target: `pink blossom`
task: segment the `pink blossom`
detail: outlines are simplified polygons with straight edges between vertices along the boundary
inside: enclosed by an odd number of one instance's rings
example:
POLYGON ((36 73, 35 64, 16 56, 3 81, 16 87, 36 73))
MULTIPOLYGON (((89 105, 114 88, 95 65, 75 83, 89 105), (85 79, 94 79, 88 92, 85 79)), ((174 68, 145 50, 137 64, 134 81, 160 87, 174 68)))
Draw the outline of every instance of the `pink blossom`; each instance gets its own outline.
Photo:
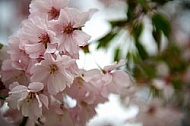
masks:
POLYGON ((78 68, 76 66, 75 60, 70 58, 70 57, 65 55, 53 57, 52 55, 46 55, 45 59, 40 62, 42 63, 37 64, 31 69, 31 73, 33 74, 31 78, 32 81, 36 81, 43 82, 47 87, 49 93, 54 95, 61 91, 62 91, 67 87, 65 86, 69 86, 73 83, 74 77, 76 75, 73 75, 70 67, 78 68))
POLYGON ((76 107, 69 109, 70 116, 73 122, 79 126, 83 126, 86 125, 87 121, 88 121, 96 114, 95 107, 98 105, 96 104, 89 104, 83 101, 79 102, 81 103, 78 103, 76 107))
POLYGON ((69 2, 69 0, 33 0, 30 5, 30 10, 29 10, 31 14, 39 13, 43 13, 48 14, 49 19, 54 19, 58 18, 60 11, 60 10, 65 8, 65 6, 66 8, 69 2))
POLYGON ((54 100, 49 107, 49 109, 48 110, 44 112, 44 114, 42 118, 40 118, 40 121, 46 126, 62 126, 63 124, 67 126, 76 126, 73 122, 73 121, 70 116, 70 114, 68 110, 64 105, 64 104, 58 101, 59 100, 54 100))
POLYGON ((104 89, 107 84, 108 83, 111 81, 103 78, 104 74, 102 73, 103 72, 97 69, 92 69, 88 71, 83 71, 82 75, 83 74, 82 78, 83 78, 85 82, 92 84, 93 86, 97 88, 98 92, 101 96, 101 97, 108 98, 108 95, 107 95, 109 92, 104 90, 104 89), (105 94, 106 93, 106 96, 105 94))
POLYGON ((16 109, 21 110, 23 116, 28 116, 33 119, 35 119, 42 116, 42 104, 44 104, 47 109, 48 106, 48 100, 47 96, 39 92, 43 90, 44 86, 42 83, 38 82, 34 82, 30 83, 28 87, 27 87, 23 85, 19 85, 19 83, 18 82, 14 82, 10 87, 9 97, 6 98, 7 103, 8 101, 8 106, 13 109, 16 109))
POLYGON ((30 16, 29 19, 23 22, 21 32, 20 34, 22 41, 21 45, 20 45, 31 58, 37 58, 44 55, 44 53, 54 53, 56 50, 56 45, 53 41, 55 34, 55 33, 47 28, 49 27, 48 24, 47 15, 36 15, 34 16, 30 16))
POLYGON ((125 63, 122 59, 121 61, 117 63, 115 62, 114 64, 106 66, 103 71, 97 70, 99 69, 93 69, 88 71, 84 71, 83 73, 83 77, 85 81, 91 83, 97 88, 98 88, 101 93, 100 94, 105 98, 107 98, 110 93, 114 93, 116 94, 120 93, 123 89, 127 88, 131 83, 129 76, 126 72, 119 70, 112 71, 114 69, 125 64, 125 63))
POLYGON ((74 80, 74 81, 72 85, 70 86, 72 87, 66 88, 65 92, 68 93, 66 94, 78 101, 81 101, 82 100, 88 103, 93 103, 95 100, 99 92, 100 91, 96 88, 98 87, 96 87, 90 83, 85 82, 82 78, 78 77, 74 80))
POLYGON ((121 66, 125 64, 125 61, 123 60, 119 61, 121 62, 116 63, 116 62, 112 65, 105 66, 103 72, 104 70, 104 74, 102 78, 105 82, 107 82, 103 88, 103 95, 107 96, 110 93, 114 93, 118 94, 124 89, 130 86, 130 84, 131 84, 129 75, 125 72, 121 70, 117 70, 113 71, 113 69, 117 69, 116 68, 121 66))
POLYGON ((21 69, 17 67, 16 68, 14 64, 13 66, 13 62, 9 59, 5 60, 4 60, 2 65, 1 76, 2 81, 5 85, 8 88, 10 84, 14 82, 14 81, 18 81, 19 83, 23 85, 27 85, 29 82, 29 77, 26 73, 24 69, 21 69))
POLYGON ((22 115, 18 109, 9 109, 4 112, 2 114, 3 117, 6 118, 7 121, 10 122, 15 123, 15 124, 19 122, 21 121, 19 120, 21 120, 23 116, 22 115))
POLYGON ((10 58, 13 62, 11 63, 15 64, 13 65, 19 69, 26 70, 28 66, 29 60, 29 58, 28 54, 26 54, 24 50, 19 47, 19 46, 21 42, 20 37, 18 35, 14 35, 10 37, 9 40, 8 46, 7 49, 8 47, 7 51, 9 55, 10 53, 10 58))
POLYGON ((82 31, 82 27, 84 27, 84 24, 89 20, 92 15, 96 10, 90 10, 87 12, 79 12, 75 9, 68 8, 66 9, 62 10, 61 9, 59 19, 53 22, 52 21, 53 29, 56 33, 58 42, 58 49, 61 53, 62 51, 65 53, 70 53, 71 57, 73 55, 78 55, 79 50, 79 46, 84 46, 87 44, 91 37, 89 35, 82 31))

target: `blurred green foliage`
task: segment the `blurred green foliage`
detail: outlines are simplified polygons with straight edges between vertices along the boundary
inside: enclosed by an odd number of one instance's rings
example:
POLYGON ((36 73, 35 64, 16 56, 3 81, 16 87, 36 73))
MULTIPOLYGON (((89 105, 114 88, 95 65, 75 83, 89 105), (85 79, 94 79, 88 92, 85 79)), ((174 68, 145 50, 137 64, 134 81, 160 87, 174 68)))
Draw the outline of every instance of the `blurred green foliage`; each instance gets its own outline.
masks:
POLYGON ((127 63, 126 66, 126 70, 132 74, 138 84, 146 84, 150 86, 155 94, 159 94, 152 86, 152 80, 159 77, 159 76, 156 70, 157 65, 161 62, 163 62, 167 64, 169 68, 169 75, 164 79, 168 83, 172 83, 177 92, 177 90, 181 90, 183 85, 183 81, 181 76, 184 74, 187 69, 188 65, 188 61, 184 60, 181 56, 181 50, 174 42, 170 42, 170 37, 172 30, 170 22, 171 22, 169 18, 164 14, 157 10, 171 0, 126 0, 127 9, 126 14, 127 19, 109 21, 111 26, 111 30, 104 36, 97 41, 97 49, 109 49, 112 45, 112 49, 114 45, 115 39, 122 31, 128 33, 129 37, 133 42, 135 49, 130 49, 126 51, 129 41, 127 40, 123 40, 126 42, 125 46, 121 45, 118 45, 114 47, 115 48, 113 52, 114 56, 113 57, 113 61, 118 61, 121 59, 126 59, 127 63), (157 47, 157 54, 150 54, 145 44, 144 46, 141 36, 145 29, 145 25, 143 21, 143 17, 148 17, 151 22, 152 30, 151 35, 154 40, 157 47), (162 43, 164 37, 168 42, 166 49, 162 50, 162 43))

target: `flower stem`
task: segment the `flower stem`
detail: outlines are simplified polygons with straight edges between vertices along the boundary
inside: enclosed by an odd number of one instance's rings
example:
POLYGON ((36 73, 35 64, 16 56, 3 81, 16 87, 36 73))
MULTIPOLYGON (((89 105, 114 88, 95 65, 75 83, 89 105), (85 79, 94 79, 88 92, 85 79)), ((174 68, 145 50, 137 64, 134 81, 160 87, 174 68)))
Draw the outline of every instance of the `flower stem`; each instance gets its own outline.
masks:
POLYGON ((26 125, 28 118, 29 117, 23 117, 22 121, 19 126, 26 126, 26 125))

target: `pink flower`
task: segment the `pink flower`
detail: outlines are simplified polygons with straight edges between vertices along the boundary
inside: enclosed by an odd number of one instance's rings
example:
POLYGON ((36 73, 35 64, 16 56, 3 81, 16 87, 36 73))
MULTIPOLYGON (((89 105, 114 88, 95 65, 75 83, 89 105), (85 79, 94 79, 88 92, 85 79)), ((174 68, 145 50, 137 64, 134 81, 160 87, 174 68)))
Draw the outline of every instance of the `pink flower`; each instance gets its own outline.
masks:
POLYGON ((58 101, 54 101, 49 108, 47 112, 46 110, 43 116, 41 121, 41 118, 40 121, 43 122, 44 125, 47 126, 62 126, 64 124, 66 126, 76 126, 71 119, 68 109, 64 107, 64 105, 58 101))
POLYGON ((69 109, 70 117, 75 124, 75 125, 82 126, 86 125, 86 123, 96 114, 95 107, 98 105, 96 104, 89 104, 83 101, 79 102, 81 103, 78 103, 76 107, 69 109))
POLYGON ((73 68, 77 68, 76 65, 75 60, 70 58, 70 57, 65 55, 53 57, 52 55, 46 55, 45 59, 41 61, 41 63, 40 64, 36 64, 31 70, 31 74, 33 74, 31 78, 32 81, 36 81, 43 82, 47 87, 49 93, 54 95, 61 91, 62 91, 67 87, 65 86, 69 86, 73 83, 74 77, 76 75, 71 74, 73 73, 72 69, 73 68), (71 68, 69 67, 73 67, 71 68))
MULTIPOLYGON (((66 88, 65 93, 78 102, 82 102, 81 101, 85 102, 89 104, 95 103, 99 100, 102 99, 102 100, 98 102, 100 102, 105 100, 105 98, 104 98, 100 95, 101 89, 101 87, 97 87, 99 86, 93 84, 89 82, 85 82, 85 81, 82 76, 80 76, 76 78, 75 79, 72 85, 70 86, 72 87, 66 88)), ((80 72, 83 73, 83 71, 80 72)))
POLYGON ((62 51, 65 53, 70 53, 71 57, 73 55, 78 55, 79 50, 79 46, 84 46, 87 44, 91 37, 89 35, 82 31, 82 28, 86 22, 96 10, 90 10, 87 12, 79 12, 75 9, 68 8, 66 9, 62 10, 61 9, 59 19, 53 22, 52 21, 53 29, 56 33, 58 42, 58 49, 61 53, 62 51))
POLYGON ((66 8, 69 2, 69 0, 33 0, 30 5, 30 10, 29 10, 31 14, 38 13, 43 13, 48 14, 49 19, 54 19, 58 18, 60 11, 60 10, 65 8, 65 6, 66 8))
POLYGON ((37 58, 44 55, 44 53, 54 53, 56 50, 56 45, 53 41, 55 34, 55 33, 47 28, 49 27, 48 24, 47 15, 43 15, 38 15, 32 16, 31 15, 29 19, 23 22, 22 27, 20 34, 22 41, 21 45, 20 45, 31 58, 37 58))
POLYGON ((7 103, 8 101, 8 106, 13 109, 16 109, 21 110, 23 116, 28 116, 33 119, 37 119, 37 118, 42 116, 42 103, 44 104, 47 109, 48 107, 48 100, 47 96, 39 92, 43 90, 44 86, 42 83, 38 82, 34 82, 30 83, 28 87, 27 87, 23 85, 19 85, 19 83, 18 82, 14 82, 10 87, 9 97, 6 98, 7 103))
POLYGON ((123 60, 119 61, 121 62, 116 63, 116 61, 113 65, 109 65, 105 67, 104 68, 104 74, 102 78, 105 82, 107 82, 103 88, 103 95, 107 96, 109 93, 113 93, 118 94, 124 89, 130 86, 130 84, 131 84, 129 75, 125 72, 121 70, 117 70, 113 71, 113 69, 114 69, 121 66, 125 64, 125 61, 123 60))
POLYGON ((20 37, 18 35, 14 35, 10 37, 8 45, 8 49, 7 50, 8 54, 10 54, 10 59, 14 62, 12 62, 14 66, 18 68, 18 69, 25 70, 27 69, 29 62, 30 59, 28 54, 26 54, 24 50, 19 47, 19 46, 21 42, 20 37))
POLYGON ((117 70, 113 71, 113 68, 114 69, 125 64, 125 63, 122 59, 120 62, 116 63, 116 62, 112 65, 111 65, 104 67, 103 71, 101 71, 97 69, 93 69, 88 71, 84 71, 83 74, 83 78, 85 82, 88 82, 92 84, 97 88, 99 89, 101 95, 105 98, 107 98, 110 93, 112 93, 119 94, 121 91, 129 86, 130 86, 131 83, 129 75, 125 72, 120 70, 117 70))
POLYGON ((4 59, 1 69, 2 69, 1 72, 1 77, 2 81, 5 85, 8 88, 10 84, 14 82, 14 81, 18 81, 19 83, 23 85, 27 85, 29 82, 29 78, 24 69, 20 69, 16 67, 14 67, 13 62, 9 59, 5 60, 4 59))

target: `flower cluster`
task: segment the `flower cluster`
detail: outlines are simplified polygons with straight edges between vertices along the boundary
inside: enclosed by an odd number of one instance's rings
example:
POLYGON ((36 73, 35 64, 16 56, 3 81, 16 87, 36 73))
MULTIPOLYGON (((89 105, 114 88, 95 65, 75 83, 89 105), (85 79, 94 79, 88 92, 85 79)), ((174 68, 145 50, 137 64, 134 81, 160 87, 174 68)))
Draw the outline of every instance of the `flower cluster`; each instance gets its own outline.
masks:
MULTIPOLYGON (((130 85, 130 80, 128 74, 123 71, 114 69, 117 68, 125 64, 124 61, 107 66, 103 70, 96 69, 88 70, 80 69, 75 61, 79 59, 79 53, 80 47, 87 45, 90 38, 88 34, 82 31, 82 29, 87 21, 89 20, 96 9, 91 9, 86 12, 80 12, 73 8, 68 7, 69 0, 33 0, 30 5, 30 14, 27 19, 23 21, 19 30, 15 34, 10 37, 7 50, 9 57, 2 62, 1 78, 6 88, 9 89, 8 96, 6 100, 10 109, 7 111, 19 111, 18 116, 22 115, 29 118, 28 125, 43 124, 47 126, 72 125, 84 126, 89 119, 95 114, 95 108, 98 104, 107 100, 109 94, 112 93, 118 94, 126 87, 130 85)), ((20 117, 19 119, 14 122, 20 122, 20 117)), ((4 115, 11 116, 10 114, 6 114, 4 115)))

